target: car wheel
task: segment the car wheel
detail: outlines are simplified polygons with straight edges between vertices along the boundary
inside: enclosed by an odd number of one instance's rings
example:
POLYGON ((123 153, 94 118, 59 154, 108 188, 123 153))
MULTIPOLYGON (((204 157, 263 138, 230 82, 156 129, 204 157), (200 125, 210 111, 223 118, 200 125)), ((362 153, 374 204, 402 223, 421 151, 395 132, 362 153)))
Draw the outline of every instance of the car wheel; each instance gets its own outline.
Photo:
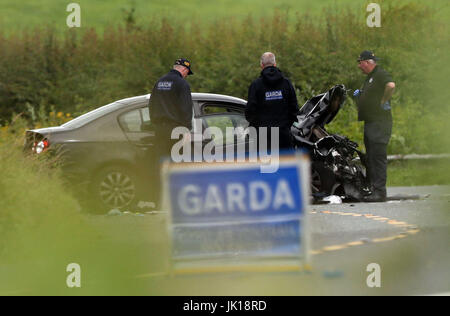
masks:
POLYGON ((137 178, 132 170, 119 166, 111 166, 103 169, 97 173, 91 185, 91 202, 92 213, 105 213, 113 209, 126 210, 134 208, 137 204, 138 196, 137 178))

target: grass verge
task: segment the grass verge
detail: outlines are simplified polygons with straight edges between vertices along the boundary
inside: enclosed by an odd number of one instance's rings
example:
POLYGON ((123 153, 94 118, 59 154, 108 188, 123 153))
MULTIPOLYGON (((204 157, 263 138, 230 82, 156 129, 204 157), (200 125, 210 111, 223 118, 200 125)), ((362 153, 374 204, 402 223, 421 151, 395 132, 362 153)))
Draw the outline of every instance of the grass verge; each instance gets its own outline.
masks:
POLYGON ((388 166, 388 186, 416 186, 439 185, 450 185, 450 164, 448 159, 437 159, 435 160, 399 160, 390 162, 388 166))

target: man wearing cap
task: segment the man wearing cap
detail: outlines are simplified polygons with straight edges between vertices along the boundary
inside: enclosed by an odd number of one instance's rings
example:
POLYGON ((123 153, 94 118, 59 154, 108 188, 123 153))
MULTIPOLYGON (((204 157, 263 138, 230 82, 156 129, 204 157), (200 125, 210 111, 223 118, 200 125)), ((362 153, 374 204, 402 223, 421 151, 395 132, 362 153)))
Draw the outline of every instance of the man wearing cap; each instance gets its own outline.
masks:
MULTIPOLYGON (((291 126, 295 122, 298 111, 299 110, 295 91, 291 83, 276 66, 275 54, 266 51, 261 57, 260 61, 261 73, 260 77, 253 81, 248 90, 248 101, 245 112, 246 118, 250 125, 257 128, 259 137, 259 128, 262 127, 268 128, 267 133, 267 147, 270 151, 272 145, 270 129, 273 127, 279 128, 279 148, 287 150, 293 148, 292 137, 290 131, 291 126)), ((258 138, 258 145, 261 144, 258 138)))
MULTIPOLYGON (((180 140, 175 139, 171 139, 172 130, 177 127, 185 127, 190 130, 192 129, 193 104, 190 86, 185 79, 188 75, 192 75, 191 64, 187 59, 182 58, 176 60, 172 70, 157 81, 152 90, 149 103, 150 116, 155 133, 156 140, 153 152, 148 152, 153 156, 150 158, 154 163, 154 174, 155 180, 160 180, 160 172, 158 162, 164 157, 170 157, 172 146, 180 140)), ((183 136, 189 140, 190 133, 183 136)), ((154 189, 158 192, 158 187, 154 189)), ((160 181, 155 182, 160 184, 160 181)))
POLYGON ((182 58, 176 60, 172 70, 157 81, 153 88, 149 102, 150 116, 155 130, 158 146, 156 149, 160 152, 160 157, 164 155, 169 156, 172 147, 178 140, 172 140, 171 137, 172 130, 177 127, 181 126, 191 130, 192 126, 193 104, 190 87, 188 83, 185 79, 188 75, 192 75, 191 64, 187 59, 182 58))
POLYGON ((368 173, 372 187, 372 193, 364 199, 368 202, 382 202, 386 200, 387 160, 387 147, 391 136, 392 128, 392 118, 390 101, 395 89, 395 85, 390 74, 375 63, 379 59, 370 51, 363 51, 358 58, 358 66, 363 73, 367 75, 366 79, 361 89, 355 90, 354 95, 358 108, 358 119, 364 122, 364 140, 367 156, 368 173))

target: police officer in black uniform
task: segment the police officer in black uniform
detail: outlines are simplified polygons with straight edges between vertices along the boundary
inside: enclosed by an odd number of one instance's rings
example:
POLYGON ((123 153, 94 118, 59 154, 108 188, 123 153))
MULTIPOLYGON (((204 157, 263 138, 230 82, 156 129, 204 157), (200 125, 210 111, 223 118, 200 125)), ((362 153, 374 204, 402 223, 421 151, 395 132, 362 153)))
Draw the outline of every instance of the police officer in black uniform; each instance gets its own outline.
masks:
POLYGON ((368 172, 372 187, 372 193, 364 199, 368 202, 381 202, 386 200, 387 160, 387 147, 391 136, 392 128, 392 118, 390 100, 395 89, 395 85, 389 73, 377 65, 375 55, 370 51, 363 51, 358 58, 358 66, 367 77, 360 91, 355 89, 354 96, 356 98, 358 109, 358 119, 364 122, 364 140, 367 156, 368 172))
MULTIPOLYGON (((171 138, 172 130, 177 127, 185 127, 190 131, 192 127, 193 108, 193 104, 190 87, 185 79, 188 75, 192 75, 191 64, 187 59, 182 58, 176 60, 172 70, 158 80, 154 86, 150 97, 149 106, 151 120, 153 128, 155 132, 155 143, 149 158, 152 162, 152 171, 155 182, 159 187, 154 187, 155 198, 160 205, 160 195, 161 183, 159 163, 163 157, 169 157, 174 144, 180 140, 171 138)), ((189 140, 190 134, 188 133, 183 136, 189 140)))
POLYGON ((270 142, 271 139, 270 128, 275 127, 279 128, 279 149, 289 149, 293 148, 293 143, 290 131, 292 124, 296 121, 299 108, 295 91, 291 83, 276 66, 275 54, 267 52, 261 56, 260 65, 262 70, 260 77, 253 81, 248 90, 248 101, 245 112, 246 118, 250 125, 254 127, 258 130, 261 127, 267 127, 267 138, 268 149, 270 149, 272 144, 270 142))
POLYGON ((177 127, 185 127, 190 131, 192 127, 193 105, 190 87, 188 83, 185 79, 188 75, 192 75, 191 64, 187 59, 182 58, 176 60, 172 70, 157 81, 152 91, 149 104, 150 115, 156 136, 156 149, 159 153, 159 157, 170 155, 172 146, 179 140, 172 140, 171 137, 172 130, 177 127))

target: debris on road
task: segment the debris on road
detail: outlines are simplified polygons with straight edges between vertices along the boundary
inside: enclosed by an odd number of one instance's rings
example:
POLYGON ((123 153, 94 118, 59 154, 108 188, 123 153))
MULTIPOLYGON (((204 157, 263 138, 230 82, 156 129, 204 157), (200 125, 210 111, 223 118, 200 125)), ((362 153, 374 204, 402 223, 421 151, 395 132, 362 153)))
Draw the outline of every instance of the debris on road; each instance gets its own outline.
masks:
POLYGON ((330 195, 332 196, 328 196, 322 199, 324 202, 328 202, 330 204, 342 204, 342 198, 336 195, 330 195))
POLYGON ((116 209, 114 209, 110 210, 107 214, 107 216, 122 216, 123 214, 120 210, 116 209))

